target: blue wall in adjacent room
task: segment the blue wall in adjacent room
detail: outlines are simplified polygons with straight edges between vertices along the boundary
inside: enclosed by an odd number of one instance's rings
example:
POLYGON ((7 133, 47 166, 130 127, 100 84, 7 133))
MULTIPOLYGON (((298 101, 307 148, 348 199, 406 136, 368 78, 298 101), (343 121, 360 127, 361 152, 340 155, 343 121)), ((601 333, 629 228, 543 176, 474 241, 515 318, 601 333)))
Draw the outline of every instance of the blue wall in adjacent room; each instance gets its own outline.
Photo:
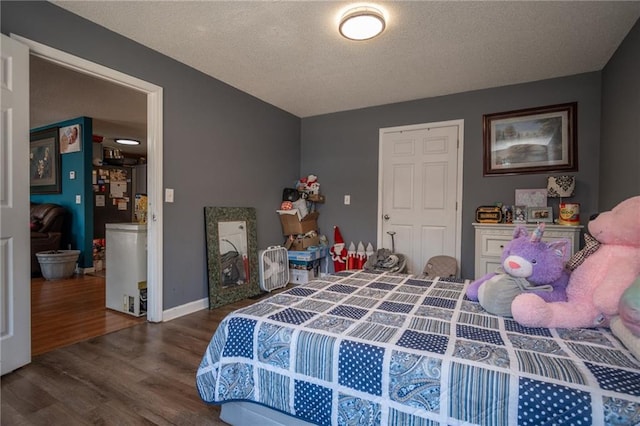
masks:
POLYGON ((66 127, 77 124, 81 124, 81 151, 60 154, 60 165, 61 193, 55 194, 33 194, 29 197, 33 203, 54 203, 65 207, 70 213, 71 225, 67 227, 70 231, 70 235, 63 238, 64 244, 70 245, 61 248, 82 250, 77 264, 82 268, 93 267, 92 250, 93 228, 93 203, 91 179, 92 161, 92 119, 87 117, 80 117, 33 129, 32 132, 49 129, 66 127), (81 196, 81 204, 76 204, 76 195, 81 196), (71 171, 75 172, 75 179, 70 179, 71 171))

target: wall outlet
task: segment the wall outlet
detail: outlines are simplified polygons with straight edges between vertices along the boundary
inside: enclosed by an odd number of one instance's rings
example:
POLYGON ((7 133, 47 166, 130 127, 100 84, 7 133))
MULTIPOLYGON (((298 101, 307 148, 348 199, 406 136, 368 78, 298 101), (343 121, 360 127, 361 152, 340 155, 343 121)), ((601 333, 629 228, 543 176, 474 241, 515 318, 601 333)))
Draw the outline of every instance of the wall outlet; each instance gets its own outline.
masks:
POLYGON ((80 196, 79 194, 75 196, 75 202, 76 204, 80 204, 82 203, 82 199, 81 194, 80 196))
POLYGON ((75 180, 76 176, 76 175, 75 171, 70 171, 69 174, 69 179, 71 180, 75 180))

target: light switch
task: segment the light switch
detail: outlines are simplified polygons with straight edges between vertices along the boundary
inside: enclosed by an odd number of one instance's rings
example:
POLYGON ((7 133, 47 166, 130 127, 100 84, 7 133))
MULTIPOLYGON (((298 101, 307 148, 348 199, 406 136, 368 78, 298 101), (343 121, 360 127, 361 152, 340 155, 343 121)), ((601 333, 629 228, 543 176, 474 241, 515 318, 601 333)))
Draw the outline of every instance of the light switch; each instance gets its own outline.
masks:
POLYGON ((75 199, 75 203, 77 204, 81 204, 82 202, 81 195, 77 194, 79 195, 76 195, 75 199))
POLYGON ((174 201, 174 190, 170 188, 165 188, 165 202, 169 203, 173 203, 174 201))
POLYGON ((344 198, 344 205, 350 205, 350 195, 345 195, 344 198))

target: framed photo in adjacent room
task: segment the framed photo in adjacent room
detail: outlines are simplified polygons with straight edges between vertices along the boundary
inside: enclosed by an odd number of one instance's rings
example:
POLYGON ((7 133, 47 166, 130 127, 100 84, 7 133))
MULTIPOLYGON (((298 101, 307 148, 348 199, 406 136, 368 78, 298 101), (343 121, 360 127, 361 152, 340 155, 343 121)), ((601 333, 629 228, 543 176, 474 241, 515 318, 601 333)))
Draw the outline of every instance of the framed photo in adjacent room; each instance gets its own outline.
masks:
POLYGON ((75 124, 69 126, 63 127, 59 129, 60 151, 61 154, 76 152, 80 152, 82 148, 82 141, 81 124, 75 124))
POLYGON ((61 182, 59 144, 58 128, 53 128, 31 133, 30 138, 29 164, 30 170, 30 190, 31 194, 49 194, 61 192, 61 182))

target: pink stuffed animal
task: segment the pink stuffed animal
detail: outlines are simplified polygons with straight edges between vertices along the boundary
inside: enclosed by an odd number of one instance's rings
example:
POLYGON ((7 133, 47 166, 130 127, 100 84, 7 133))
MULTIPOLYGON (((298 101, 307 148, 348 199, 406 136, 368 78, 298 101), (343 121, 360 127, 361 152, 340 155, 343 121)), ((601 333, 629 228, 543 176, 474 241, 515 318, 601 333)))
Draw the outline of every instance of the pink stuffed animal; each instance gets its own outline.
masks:
POLYGON ((572 272, 567 287, 567 302, 558 302, 548 303, 534 294, 523 294, 516 297, 511 306, 514 319, 522 325, 532 327, 556 327, 563 328, 608 326, 610 318, 617 314, 621 296, 640 274, 640 195, 623 201, 608 212, 602 213, 588 224, 589 233, 601 243, 600 247, 572 272))

